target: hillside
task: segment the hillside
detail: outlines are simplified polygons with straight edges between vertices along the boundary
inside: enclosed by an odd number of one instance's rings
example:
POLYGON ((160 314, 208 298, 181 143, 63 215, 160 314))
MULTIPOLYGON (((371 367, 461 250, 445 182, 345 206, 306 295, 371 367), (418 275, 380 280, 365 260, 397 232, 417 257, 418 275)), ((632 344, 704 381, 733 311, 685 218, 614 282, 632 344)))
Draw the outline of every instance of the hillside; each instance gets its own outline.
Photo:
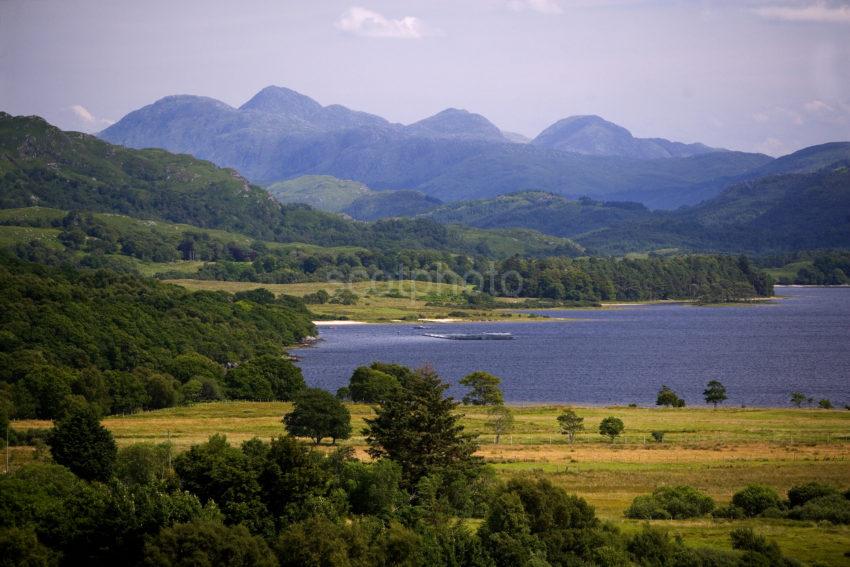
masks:
MULTIPOLYGON (((397 219, 367 223, 352 221, 339 215, 317 211, 305 205, 280 205, 262 188, 250 184, 235 172, 185 155, 175 155, 162 150, 133 150, 109 144, 92 136, 59 130, 38 117, 13 117, 4 113, 0 115, 0 208, 16 208, 36 205, 67 210, 72 209, 114 213, 237 232, 256 239, 280 242, 299 242, 324 246, 357 246, 385 252, 406 249, 428 249, 473 255, 479 249, 509 248, 522 253, 524 241, 517 241, 510 231, 475 231, 471 236, 460 228, 450 229, 429 219, 397 219)), ((565 250, 580 251, 574 243, 549 236, 538 235, 529 241, 534 254, 561 253, 565 250)))
POLYGON ((559 127, 531 143, 514 143, 483 116, 452 108, 408 126, 391 123, 379 117, 336 105, 324 106, 304 95, 279 87, 267 87, 238 109, 206 97, 170 96, 131 113, 99 134, 107 141, 137 148, 157 147, 190 154, 236 170, 254 182, 267 184, 307 175, 325 175, 354 180, 377 190, 403 188, 417 190, 443 201, 485 198, 526 190, 540 190, 572 197, 617 194, 616 200, 652 201, 654 207, 669 208, 668 197, 676 197, 677 205, 698 203, 704 196, 689 197, 690 189, 720 179, 738 176, 772 161, 766 155, 716 151, 699 144, 681 144, 660 139, 639 140, 618 126, 605 122, 601 130, 591 125, 574 134, 583 141, 581 147, 564 142, 559 127), (704 162, 693 157, 711 158, 704 162))
POLYGON ((440 205, 440 201, 417 191, 405 190, 394 190, 374 191, 359 182, 338 179, 331 176, 303 176, 297 178, 272 184, 266 188, 272 196, 282 203, 304 203, 322 211, 343 213, 359 220, 369 221, 387 217, 414 216, 440 205))
POLYGON ((601 202, 588 199, 570 200, 558 195, 540 192, 526 192, 500 196, 494 199, 461 202, 446 204, 424 214, 440 222, 456 223, 483 228, 504 227, 524 227, 559 236, 572 237, 625 222, 648 218, 652 215, 649 210, 639 203, 619 202, 601 202))
POLYGON ((815 249, 850 247, 850 161, 843 161, 815 173, 776 175, 733 185, 718 196, 697 206, 670 213, 654 213, 650 218, 609 228, 576 239, 581 243, 597 251, 619 252, 673 247, 694 250, 759 253, 815 249))

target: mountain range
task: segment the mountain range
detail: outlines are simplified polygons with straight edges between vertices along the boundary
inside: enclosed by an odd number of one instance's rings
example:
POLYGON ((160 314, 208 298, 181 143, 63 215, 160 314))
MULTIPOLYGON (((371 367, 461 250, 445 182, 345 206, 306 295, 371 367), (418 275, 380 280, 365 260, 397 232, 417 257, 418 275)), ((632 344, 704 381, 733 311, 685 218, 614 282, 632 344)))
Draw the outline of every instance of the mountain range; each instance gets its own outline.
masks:
POLYGON ((266 185, 306 175, 326 175, 357 181, 375 189, 413 189, 444 202, 484 198, 520 191, 539 190, 571 197, 588 196, 640 201, 654 208, 671 208, 699 202, 720 192, 732 180, 737 180, 774 161, 766 155, 716 149, 700 144, 685 144, 658 138, 648 139, 635 138, 628 130, 595 116, 570 117, 555 123, 531 141, 501 130, 481 115, 458 109, 449 109, 410 125, 393 124, 381 117, 335 105, 324 106, 304 95, 282 87, 266 87, 238 109, 211 98, 183 95, 166 97, 133 112, 99 134, 103 140, 133 148, 156 147, 213 161, 217 165, 234 168, 252 182, 266 185))
MULTIPOLYGON (((15 117, 0 112, 0 209, 37 206, 116 213, 233 231, 268 241, 313 243, 322 246, 355 246, 384 249, 423 248, 468 252, 488 242, 499 242, 504 253, 549 254, 712 251, 761 253, 850 246, 850 143, 831 143, 804 149, 756 168, 755 178, 736 181, 716 196, 700 204, 673 211, 652 211, 638 203, 583 198, 575 200, 547 192, 527 192, 474 201, 438 203, 424 194, 407 191, 374 191, 361 183, 325 177, 302 178, 278 184, 274 190, 279 199, 297 201, 313 198, 313 204, 362 218, 376 218, 389 212, 400 219, 362 223, 300 204, 280 204, 264 189, 252 184, 233 169, 222 169, 209 162, 156 149, 136 150, 113 145, 81 133, 61 131, 38 117, 15 117)), ((723 153, 717 152, 683 159, 703 159, 723 153)), ((501 147, 523 146, 502 141, 501 147)))

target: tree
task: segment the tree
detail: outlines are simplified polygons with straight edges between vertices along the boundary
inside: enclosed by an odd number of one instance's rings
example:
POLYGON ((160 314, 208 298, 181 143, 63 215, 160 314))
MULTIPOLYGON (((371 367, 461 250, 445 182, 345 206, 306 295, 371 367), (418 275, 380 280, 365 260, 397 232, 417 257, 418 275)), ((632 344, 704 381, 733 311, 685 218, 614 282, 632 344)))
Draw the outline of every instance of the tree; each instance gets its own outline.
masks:
POLYGON ((818 407, 822 409, 831 409, 834 407, 829 399, 821 399, 818 403, 818 407))
POLYGON ((471 389, 462 399, 462 403, 466 405, 500 405, 504 403, 503 395, 499 387, 501 379, 489 373, 481 371, 477 371, 469 374, 460 380, 460 384, 471 389))
POLYGON ((658 393, 655 405, 669 407, 685 407, 685 401, 678 396, 675 392, 666 385, 662 385, 662 386, 658 393))
POLYGON ((238 399, 257 400, 273 400, 291 401, 297 393, 303 390, 306 386, 300 369, 289 361, 275 355, 263 355, 252 359, 227 373, 226 380, 231 397, 238 399))
POLYGON ((714 404, 715 410, 719 403, 721 403, 727 399, 727 393, 723 384, 715 379, 708 382, 708 383, 706 388, 703 393, 706 403, 714 404))
POLYGON ((117 454, 117 448, 111 433, 101 425, 97 415, 91 407, 72 407, 63 418, 56 423, 48 438, 52 456, 57 463, 65 466, 82 479, 105 481, 112 476, 117 454))
POLYGON ((510 409, 502 404, 491 407, 488 411, 488 417, 485 425, 495 433, 495 443, 498 444, 501 436, 513 429, 514 417, 510 409))
POLYGON ((293 411, 284 416, 283 421, 288 432, 294 436, 311 437, 317 446, 324 437, 331 437, 334 445, 337 439, 346 439, 350 437, 351 431, 350 414, 348 410, 337 398, 327 391, 316 388, 309 388, 297 395, 293 411))
POLYGON ((610 438, 612 443, 616 437, 617 437, 624 431, 624 424, 622 420, 613 416, 609 416, 602 420, 599 426, 599 433, 610 438))
POLYGON ((569 442, 573 444, 576 433, 580 431, 584 430, 584 418, 580 417, 571 409, 567 409, 562 414, 558 416, 557 420, 559 423, 561 433, 568 436, 569 442))
POLYGON ((226 526, 220 523, 205 521, 198 521, 185 524, 179 524, 162 529, 157 535, 147 541, 144 551, 146 565, 168 567, 186 566, 190 565, 208 567, 223 565, 235 567, 276 567, 278 563, 274 555, 262 537, 252 535, 244 525, 226 526))
POLYGON ((373 403, 380 403, 384 400, 394 391, 400 387, 399 382, 397 377, 381 370, 377 369, 373 367, 368 367, 362 366, 357 368, 351 376, 348 390, 348 394, 352 401, 356 402, 373 403))
POLYGON ((790 400, 791 404, 800 409, 803 403, 807 401, 806 395, 799 391, 793 391, 790 396, 790 400))
POLYGON ((401 389, 376 408, 376 417, 366 420, 367 426, 365 430, 370 455, 374 458, 388 458, 401 464, 405 486, 414 486, 421 478, 438 469, 448 467, 469 466, 478 462, 473 456, 478 446, 475 435, 466 433, 455 410, 458 405, 451 397, 443 397, 448 387, 431 367, 425 366, 401 381, 401 389))

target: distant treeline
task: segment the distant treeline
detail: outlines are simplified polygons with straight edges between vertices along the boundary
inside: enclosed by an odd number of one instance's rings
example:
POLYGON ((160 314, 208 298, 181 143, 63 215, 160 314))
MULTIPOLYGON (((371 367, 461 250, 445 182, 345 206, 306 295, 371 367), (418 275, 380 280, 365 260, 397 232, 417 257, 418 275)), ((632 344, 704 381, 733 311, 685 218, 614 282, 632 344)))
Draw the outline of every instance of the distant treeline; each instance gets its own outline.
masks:
POLYGON ((484 291, 496 295, 545 298, 578 302, 613 300, 692 299, 708 302, 734 301, 758 296, 764 297, 773 295, 773 282, 769 275, 753 266, 745 256, 695 256, 638 259, 582 258, 578 259, 562 258, 528 259, 516 257, 497 263, 493 274, 484 281, 484 291))
POLYGON ((78 397, 96 406, 101 413, 125 413, 174 405, 183 401, 199 401, 226 398, 261 400, 288 399, 305 385, 299 369, 283 358, 283 348, 316 332, 305 306, 296 298, 275 296, 262 289, 233 295, 222 292, 193 292, 145 278, 107 271, 44 267, 0 256, 0 413, 17 418, 55 418, 69 405, 69 398, 78 397))
POLYGON ((781 276, 778 283, 783 284, 812 285, 845 285, 850 283, 850 251, 807 251, 795 253, 771 256, 759 259, 759 264, 769 267, 779 268, 791 264, 801 262, 811 262, 811 266, 804 266, 799 268, 793 277, 781 276))

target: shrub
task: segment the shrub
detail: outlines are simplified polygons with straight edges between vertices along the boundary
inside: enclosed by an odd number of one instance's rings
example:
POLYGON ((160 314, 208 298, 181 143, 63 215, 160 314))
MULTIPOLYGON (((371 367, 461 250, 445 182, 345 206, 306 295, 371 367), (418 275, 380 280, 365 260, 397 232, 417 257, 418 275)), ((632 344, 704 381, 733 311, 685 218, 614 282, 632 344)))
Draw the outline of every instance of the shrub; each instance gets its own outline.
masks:
POLYGON ((737 507, 741 508, 747 516, 752 517, 760 515, 766 510, 770 508, 781 508, 781 502, 779 497, 775 490, 770 487, 761 485, 749 485, 734 495, 732 499, 732 504, 737 507))
POLYGON ((821 399, 818 404, 819 408, 824 409, 833 409, 833 405, 829 399, 821 399))
POLYGON ((665 433, 664 431, 657 430, 659 431, 653 431, 652 430, 651 435, 654 441, 658 443, 662 443, 665 433))
POLYGON ((787 517, 800 520, 819 521, 828 521, 834 524, 850 524, 850 501, 837 492, 831 494, 810 499, 800 506, 794 508, 787 513, 787 517))
POLYGON ((730 504, 727 506, 717 508, 712 512, 712 516, 716 518, 735 519, 742 519, 746 517, 745 511, 741 508, 730 504))
POLYGON ((715 505, 711 498, 690 486, 678 486, 674 487, 659 487, 650 495, 637 496, 625 513, 626 517, 640 519, 682 519, 698 517, 707 514, 713 510, 715 505))
POLYGON ((212 522, 195 522, 186 524, 178 524, 161 530, 157 536, 149 539, 145 546, 146 565, 157 566, 203 565, 254 566, 277 566, 278 562, 266 543, 262 538, 252 535, 244 525, 228 526, 212 522))
POLYGON ((668 407, 685 407, 685 401, 678 396, 675 392, 666 385, 663 384, 657 395, 656 405, 668 407))
POLYGON ((810 500, 839 493, 835 487, 817 482, 810 482, 805 484, 792 487, 788 492, 788 499, 791 507, 801 506, 810 500))

